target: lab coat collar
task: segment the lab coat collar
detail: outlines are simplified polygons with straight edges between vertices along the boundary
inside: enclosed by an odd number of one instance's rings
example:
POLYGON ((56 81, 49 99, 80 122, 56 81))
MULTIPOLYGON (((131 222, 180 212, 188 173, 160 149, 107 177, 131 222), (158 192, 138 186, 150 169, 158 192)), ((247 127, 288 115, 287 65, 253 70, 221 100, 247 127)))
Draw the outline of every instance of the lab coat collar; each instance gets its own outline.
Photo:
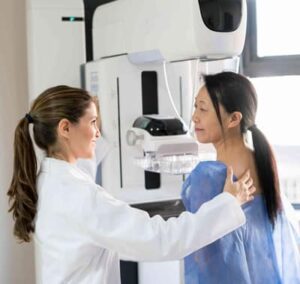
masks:
POLYGON ((41 172, 47 172, 58 171, 62 169, 70 168, 76 168, 76 166, 66 161, 57 159, 55 158, 45 157, 47 158, 44 158, 41 164, 41 172))
POLYGON ((56 175, 62 175, 66 174, 66 171, 70 173, 71 173, 71 175, 81 179, 88 180, 93 183, 95 183, 94 182, 91 177, 77 167, 77 165, 75 164, 70 163, 64 160, 60 160, 55 158, 45 157, 47 158, 44 158, 41 164, 41 168, 40 172, 50 173, 54 173, 56 175))

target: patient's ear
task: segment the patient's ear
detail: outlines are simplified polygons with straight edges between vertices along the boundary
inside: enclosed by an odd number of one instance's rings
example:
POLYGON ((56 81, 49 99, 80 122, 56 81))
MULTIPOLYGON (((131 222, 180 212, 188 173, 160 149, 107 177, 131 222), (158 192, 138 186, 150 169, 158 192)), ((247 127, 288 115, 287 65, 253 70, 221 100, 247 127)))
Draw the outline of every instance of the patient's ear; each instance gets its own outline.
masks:
POLYGON ((228 128, 233 128, 239 126, 242 119, 242 113, 240 112, 232 112, 234 113, 230 114, 229 125, 228 123, 228 128))

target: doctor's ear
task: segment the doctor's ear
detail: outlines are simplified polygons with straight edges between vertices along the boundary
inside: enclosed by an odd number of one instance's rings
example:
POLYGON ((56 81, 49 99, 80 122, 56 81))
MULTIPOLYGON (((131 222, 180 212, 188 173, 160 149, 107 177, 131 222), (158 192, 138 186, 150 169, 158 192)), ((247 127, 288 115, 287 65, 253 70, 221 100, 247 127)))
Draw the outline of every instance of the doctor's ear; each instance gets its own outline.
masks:
POLYGON ((71 123, 69 120, 65 119, 61 119, 58 124, 57 128, 58 136, 64 137, 65 138, 69 138, 70 129, 71 123))
POLYGON ((229 128, 233 128, 239 125, 242 119, 242 113, 240 112, 233 112, 230 116, 228 127, 229 128))

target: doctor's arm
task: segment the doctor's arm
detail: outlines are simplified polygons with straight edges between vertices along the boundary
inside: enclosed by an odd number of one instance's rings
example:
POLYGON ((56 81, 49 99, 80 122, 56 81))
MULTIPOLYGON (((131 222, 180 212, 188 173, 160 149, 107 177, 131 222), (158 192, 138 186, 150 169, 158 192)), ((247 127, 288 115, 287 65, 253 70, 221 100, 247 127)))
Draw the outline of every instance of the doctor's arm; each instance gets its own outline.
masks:
POLYGON ((160 216, 149 217, 148 213, 141 210, 135 209, 122 202, 116 201, 113 207, 107 204, 107 223, 99 222, 99 232, 95 231, 95 239, 99 238, 99 244, 109 249, 117 251, 123 259, 139 261, 156 261, 181 259, 194 251, 211 243, 244 224, 245 218, 241 209, 235 198, 226 193, 222 193, 211 201, 205 204, 194 214, 188 212, 184 212, 177 218, 171 218, 166 221, 160 216))
POLYGON ((221 194, 205 204, 194 214, 188 212, 184 212, 177 218, 171 218, 166 221, 159 216, 149 217, 148 213, 138 209, 134 209, 124 202, 115 199, 108 194, 100 187, 89 188, 89 193, 85 202, 85 209, 81 214, 80 219, 84 221, 84 226, 87 231, 89 237, 92 241, 100 246, 119 253, 121 257, 129 260, 142 261, 152 261, 173 260, 182 258, 194 251, 213 242, 217 239, 234 230, 245 223, 245 217, 236 198, 226 192, 221 194))

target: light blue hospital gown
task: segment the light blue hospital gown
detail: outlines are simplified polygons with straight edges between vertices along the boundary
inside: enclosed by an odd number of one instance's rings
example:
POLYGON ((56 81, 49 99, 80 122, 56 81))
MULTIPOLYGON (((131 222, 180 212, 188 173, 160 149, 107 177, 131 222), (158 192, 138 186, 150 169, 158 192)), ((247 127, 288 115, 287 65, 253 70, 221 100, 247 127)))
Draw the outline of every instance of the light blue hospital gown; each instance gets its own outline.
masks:
MULTIPOLYGON (((300 260, 296 242, 295 232, 286 217, 284 210, 278 216, 276 221, 275 230, 273 230, 268 218, 265 205, 261 195, 257 195, 252 202, 247 203, 243 207, 247 222, 240 228, 209 245, 197 251, 186 257, 184 261, 185 275, 185 284, 277 284, 281 283, 288 284, 293 284, 300 283, 300 260)), ((186 180, 183 186, 182 195, 183 202, 187 210, 191 212, 196 212, 199 207, 205 202, 222 192, 226 177, 226 165, 220 162, 212 161, 199 163, 186 180)))

